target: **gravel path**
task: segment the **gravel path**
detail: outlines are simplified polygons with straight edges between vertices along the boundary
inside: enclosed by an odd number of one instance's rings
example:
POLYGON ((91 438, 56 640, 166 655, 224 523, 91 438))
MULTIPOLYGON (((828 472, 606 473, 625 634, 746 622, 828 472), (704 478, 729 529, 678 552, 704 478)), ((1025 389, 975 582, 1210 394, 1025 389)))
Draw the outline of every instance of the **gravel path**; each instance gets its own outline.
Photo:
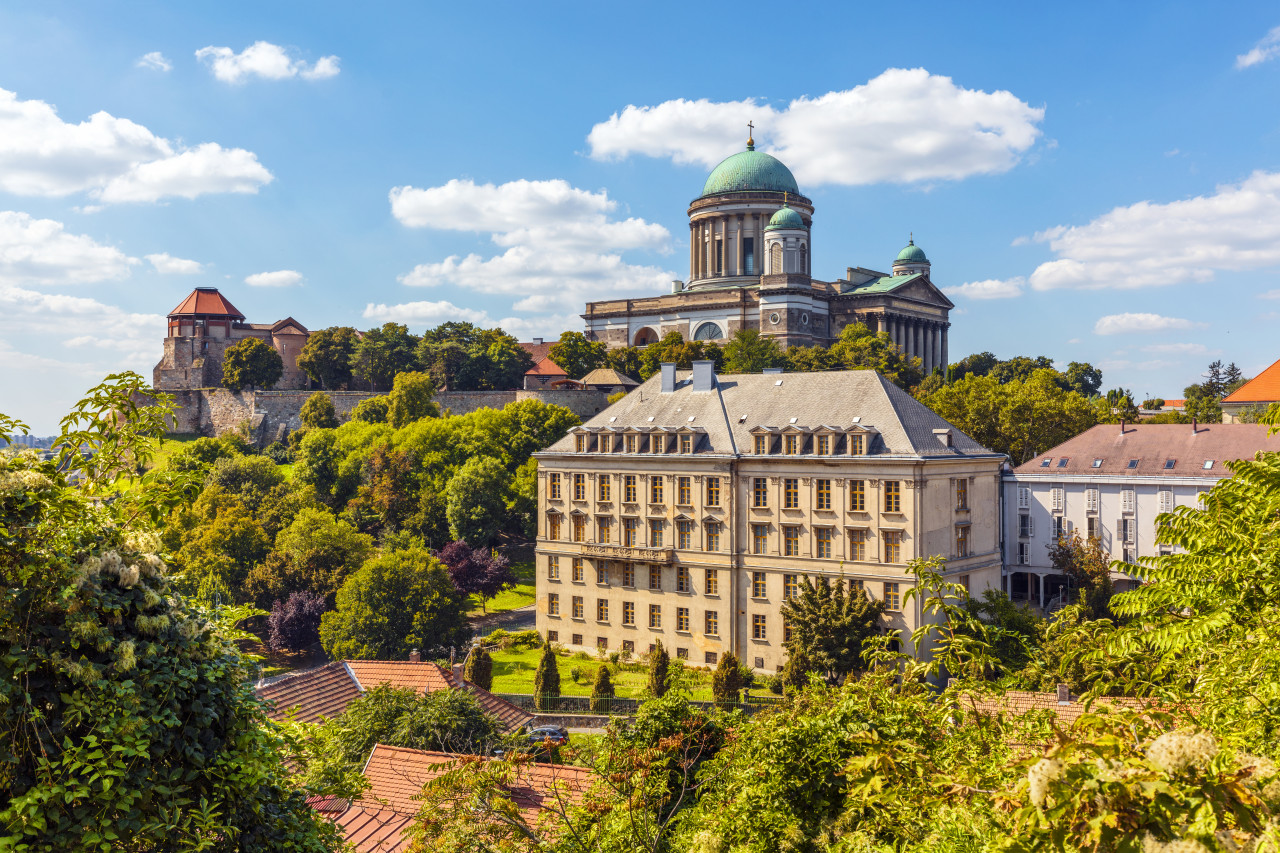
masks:
POLYGON ((484 636, 498 628, 513 632, 534 629, 536 614, 534 605, 530 604, 523 607, 495 614, 489 614, 472 618, 471 623, 473 637, 479 637, 484 636))

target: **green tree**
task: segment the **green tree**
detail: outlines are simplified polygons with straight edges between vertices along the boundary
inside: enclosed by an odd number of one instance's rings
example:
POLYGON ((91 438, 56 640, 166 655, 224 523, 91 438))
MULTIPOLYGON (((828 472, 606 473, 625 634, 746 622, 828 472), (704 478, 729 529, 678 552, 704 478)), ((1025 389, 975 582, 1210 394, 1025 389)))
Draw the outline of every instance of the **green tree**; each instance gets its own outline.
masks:
POLYGON ((827 577, 821 575, 815 584, 806 577, 801 584, 798 596, 785 600, 782 606, 782 617, 791 628, 791 638, 785 645, 789 656, 798 656, 833 683, 843 680, 847 674, 865 669, 863 649, 866 640, 880 633, 885 606, 883 601, 870 599, 862 588, 839 578, 833 585, 827 577))
POLYGON ((551 346, 548 352, 549 358, 568 374, 569 378, 580 379, 593 370, 607 366, 609 349, 604 342, 588 340, 581 332, 567 331, 561 334, 559 341, 551 346))
POLYGON ((830 350, 821 346, 812 346, 806 347, 794 346, 787 349, 785 353, 785 363, 786 369, 792 372, 819 372, 833 369, 838 366, 838 362, 830 350))
POLYGON ((534 366, 532 357, 513 337, 499 330, 488 330, 489 339, 485 349, 471 360, 464 371, 470 378, 470 385, 477 390, 507 390, 523 388, 524 375, 534 366))
POLYGON ((906 354, 903 350, 893 343, 886 332, 872 333, 863 323, 853 323, 843 328, 838 339, 830 348, 830 355, 836 363, 846 369, 874 369, 904 390, 917 385, 923 378, 920 359, 906 354))
POLYGON ((615 691, 607 664, 603 664, 598 668, 592 688, 592 693, 589 705, 592 713, 598 713, 607 714, 610 710, 615 691))
POLYGON ((396 375, 392 389, 387 399, 388 403, 386 422, 396 429, 403 427, 416 420, 427 417, 439 417, 439 407, 432 400, 436 390, 435 382, 431 374, 422 372, 403 372, 396 375))
POLYGON ((641 349, 634 347, 615 347, 608 349, 606 366, 619 372, 637 381, 641 381, 641 349))
POLYGON ((492 687, 493 661, 488 651, 482 647, 477 647, 468 657, 464 671, 464 678, 482 688, 489 691, 492 687))
POLYGON ((1032 376, 1037 370, 1054 370, 1052 360, 1046 356, 1031 357, 1025 356, 1016 356, 1006 360, 997 362, 991 369, 988 375, 1003 385, 1013 381, 1024 382, 1032 376))
POLYGON ((419 339, 408 332, 407 325, 386 322, 382 327, 366 331, 356 345, 351 362, 353 373, 370 384, 375 390, 386 390, 390 388, 397 374, 415 369, 417 361, 415 352, 419 339))
POLYGON ((225 387, 234 391, 250 388, 268 387, 274 385, 283 375, 283 361, 279 353, 270 345, 257 338, 247 338, 225 349, 223 360, 222 382, 225 387))
POLYGON ((351 412, 351 420, 373 423, 387 423, 390 406, 389 397, 384 395, 366 399, 360 402, 351 412))
POLYGON ((666 694, 670 686, 669 678, 670 658, 660 640, 655 643, 655 648, 649 655, 648 682, 648 689, 651 696, 655 698, 660 698, 666 694))
POLYGON ((203 437, 184 444, 168 458, 166 465, 167 469, 174 472, 197 472, 203 475, 220 459, 243 455, 243 451, 238 443, 226 440, 226 437, 216 439, 203 437))
POLYGON ((248 512, 256 514, 273 489, 284 483, 284 475, 272 460, 261 456, 235 456, 217 460, 213 465, 205 481, 207 487, 220 488, 229 495, 234 495, 248 512))
POLYGON ((534 679, 535 708, 540 711, 545 711, 553 709, 560 695, 560 689, 561 685, 556 656, 551 648, 551 644, 548 640, 543 646, 543 650, 534 679))
POLYGON ((202 577, 217 572, 235 592, 238 601, 243 602, 247 597, 241 592, 249 571, 266 557, 270 547, 270 542, 258 521, 243 508, 236 506, 218 513, 212 522, 199 528, 197 533, 178 553, 177 560, 184 570, 187 592, 194 592, 202 577))
POLYGON ((1203 385, 1195 384, 1185 388, 1184 392, 1185 406, 1184 411, 1187 416, 1201 423, 1220 423, 1222 419, 1222 410, 1220 404, 1220 398, 1206 391, 1203 385))
POLYGON ((300 418, 304 427, 310 429, 332 429, 340 425, 333 402, 329 395, 323 392, 316 392, 311 395, 303 405, 300 411, 300 418))
POLYGON ((986 351, 980 353, 971 354, 950 366, 948 371, 952 381, 957 381, 968 375, 987 376, 1000 361, 993 353, 986 351))
POLYGON ((480 547, 488 545, 502 526, 506 516, 506 495, 511 476, 497 459, 478 457, 468 460, 449 480, 446 489, 446 511, 450 532, 454 539, 459 539, 480 547))
POLYGON ((1073 601, 1082 605, 1090 619, 1100 619, 1109 616, 1108 604, 1113 590, 1111 578, 1110 557, 1097 538, 1083 539, 1077 531, 1050 545, 1049 552, 1050 562, 1056 572, 1070 579, 1074 592, 1073 601))
POLYGON ((816 671, 815 667, 806 655, 803 648, 797 648, 793 651, 789 651, 788 656, 781 675, 782 682, 784 687, 796 691, 802 690, 808 685, 810 674, 816 671))
POLYGON ((415 648, 429 653, 444 653, 449 647, 463 645, 467 636, 464 596, 455 588, 443 566, 423 547, 382 554, 369 559, 345 581, 336 596, 336 609, 324 614, 320 628, 322 645, 332 659, 402 660, 415 648))
POLYGON ((323 508, 310 506, 299 510, 287 528, 281 530, 276 538, 273 553, 275 560, 268 559, 262 566, 251 570, 246 581, 246 590, 260 604, 286 598, 293 592, 305 590, 324 596, 332 602, 337 592, 348 577, 374 554, 372 537, 358 532, 347 522, 337 519, 323 508))
POLYGON ((358 332, 352 327, 331 327, 310 333, 298 357, 297 364, 313 381, 320 383, 321 387, 328 390, 346 389, 352 380, 351 366, 358 340, 358 332))
POLYGON ((741 692, 745 685, 739 660, 731 651, 726 651, 719 659, 717 666, 712 675, 712 692, 716 703, 722 707, 729 707, 740 702, 741 692))
POLYGON ((1102 384, 1102 371, 1088 363, 1071 361, 1065 374, 1068 387, 1086 398, 1092 398, 1098 394, 1102 384))
POLYGON ((786 357, 774 339, 762 337, 758 330, 750 328, 743 328, 736 331, 726 346, 724 352, 726 373, 760 373, 764 368, 779 367, 785 363, 786 357))

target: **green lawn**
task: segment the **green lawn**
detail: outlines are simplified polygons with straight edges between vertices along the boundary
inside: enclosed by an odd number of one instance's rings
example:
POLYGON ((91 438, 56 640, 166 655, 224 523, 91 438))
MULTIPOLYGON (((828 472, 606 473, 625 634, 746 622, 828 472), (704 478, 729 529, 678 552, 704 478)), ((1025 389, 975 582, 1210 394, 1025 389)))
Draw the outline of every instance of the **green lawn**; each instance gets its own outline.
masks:
MULTIPOLYGON (((501 650, 493 652, 493 692, 501 693, 530 694, 534 693, 534 676, 542 653, 540 648, 501 650)), ((557 655, 557 664, 561 678, 561 694, 568 696, 589 696, 601 660, 567 655, 557 655), (572 680, 572 671, 576 666, 582 672, 578 683, 572 680)), ((624 664, 622 671, 612 673, 616 696, 623 698, 640 698, 646 689, 648 680, 647 669, 639 664, 624 664)), ((710 673, 697 670, 687 670, 691 698, 698 700, 711 700, 710 673)))
POLYGON ((203 436, 193 434, 167 434, 161 441, 156 451, 156 455, 148 466, 148 470, 162 467, 166 464, 169 458, 185 444, 193 441, 203 436))
MULTIPOLYGON (((485 603, 485 613, 492 613, 508 611, 533 604, 535 600, 534 563, 531 561, 513 562, 512 568, 518 582, 514 587, 504 591, 485 603)), ((470 615, 482 615, 480 598, 472 595, 470 615)))

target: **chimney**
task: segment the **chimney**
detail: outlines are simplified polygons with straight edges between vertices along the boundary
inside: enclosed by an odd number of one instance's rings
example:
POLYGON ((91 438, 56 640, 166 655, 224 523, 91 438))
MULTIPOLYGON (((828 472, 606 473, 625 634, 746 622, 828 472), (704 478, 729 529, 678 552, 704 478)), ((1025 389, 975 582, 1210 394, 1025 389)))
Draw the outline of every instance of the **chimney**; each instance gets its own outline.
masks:
POLYGON ((1057 703, 1061 705, 1067 705, 1071 704, 1071 696, 1069 686, 1064 683, 1057 683, 1057 703))
POLYGON ((692 379, 692 390, 696 392, 706 392, 714 390, 715 382, 714 362, 709 360, 692 361, 693 374, 692 379))
POLYGON ((1193 417, 1192 427, 1193 435, 1197 434, 1198 428, 1198 422, 1197 418, 1193 417))
POLYGON ((675 390, 676 380, 676 363, 665 362, 660 364, 661 376, 661 393, 670 393, 675 390))
POLYGON ((417 663, 421 662, 421 654, 419 650, 415 648, 410 651, 409 656, 409 661, 412 662, 417 663))
POLYGON ((950 448, 952 445, 952 430, 948 428, 942 428, 938 429, 933 429, 932 432, 942 446, 950 448))
POLYGON ((854 267, 847 267, 846 276, 846 280, 851 281, 853 280, 854 267))
POLYGON ((763 369, 762 373, 767 375, 776 374, 782 374, 785 370, 781 367, 769 367, 763 369))
POLYGON ((1120 431, 1122 435, 1125 433, 1126 422, 1124 418, 1121 418, 1120 423, 1120 431))
POLYGON ((671 284, 671 290, 672 294, 679 293, 684 290, 684 282, 681 280, 673 280, 671 284))
POLYGON ((463 664, 453 664, 451 668, 452 674, 459 680, 465 681, 463 664))
POLYGON ((543 344, 544 340, 542 337, 533 337, 533 343, 535 346, 539 346, 543 344))

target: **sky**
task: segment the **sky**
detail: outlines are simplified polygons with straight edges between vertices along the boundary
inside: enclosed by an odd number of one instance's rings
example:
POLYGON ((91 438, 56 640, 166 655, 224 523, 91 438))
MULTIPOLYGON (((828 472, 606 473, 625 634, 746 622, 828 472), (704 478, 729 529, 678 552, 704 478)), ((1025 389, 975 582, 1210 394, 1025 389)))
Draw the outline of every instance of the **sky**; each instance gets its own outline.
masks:
POLYGON ((1042 355, 1101 366, 1105 387, 1176 398, 1218 357, 1254 375, 1280 357, 1280 9, 1273 3, 876 4, 504 3, 45 3, 0 5, 0 409, 47 435, 81 394, 114 370, 147 375, 161 356, 165 315, 196 286, 216 286, 254 323, 292 316, 311 329, 403 322, 416 332, 450 319, 502 327, 523 340, 582 328, 586 300, 658 294, 688 276, 687 209, 714 164, 743 148, 749 120, 759 148, 783 159, 814 203, 813 274, 832 281, 850 265, 885 270, 911 233, 931 258, 933 281, 954 300, 949 354, 1042 355))

